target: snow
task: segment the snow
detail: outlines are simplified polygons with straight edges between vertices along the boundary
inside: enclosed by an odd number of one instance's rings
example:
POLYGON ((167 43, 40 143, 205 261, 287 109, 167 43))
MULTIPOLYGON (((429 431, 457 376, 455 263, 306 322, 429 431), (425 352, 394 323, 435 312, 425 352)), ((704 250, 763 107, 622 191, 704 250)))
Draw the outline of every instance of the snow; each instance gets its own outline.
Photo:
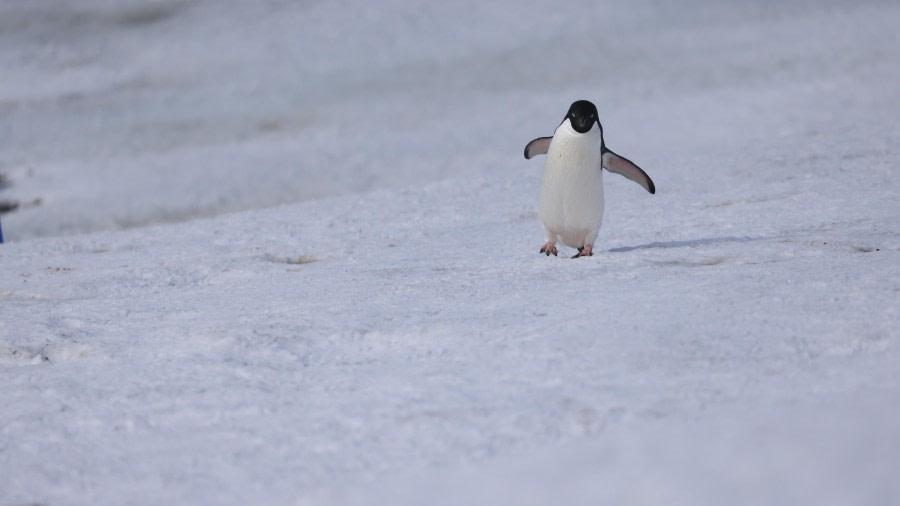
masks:
POLYGON ((0 171, 10 179, 0 198, 20 202, 20 210, 2 216, 6 242, 0 252, 0 504, 896 504, 900 499, 900 375, 900 188, 897 183, 899 6, 888 2, 633 3, 626 7, 574 1, 548 11, 545 3, 342 3, 93 0, 0 5, 0 171), (606 213, 593 258, 574 260, 538 255, 543 239, 534 209, 543 158, 522 159, 525 142, 552 132, 571 101, 584 97, 597 103, 609 147, 638 163, 656 182, 656 196, 612 173, 606 176, 606 213), (563 59, 559 48, 574 44, 587 49, 563 59))

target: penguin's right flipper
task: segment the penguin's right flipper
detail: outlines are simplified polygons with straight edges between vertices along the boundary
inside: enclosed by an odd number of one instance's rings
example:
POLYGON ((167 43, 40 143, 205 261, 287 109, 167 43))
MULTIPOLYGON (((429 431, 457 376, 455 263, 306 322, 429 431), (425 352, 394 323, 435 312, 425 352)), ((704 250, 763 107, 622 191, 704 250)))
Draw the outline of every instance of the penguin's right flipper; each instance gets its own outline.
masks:
POLYGON ((546 154, 548 151, 552 137, 541 137, 533 140, 528 143, 525 148, 524 153, 525 158, 528 159, 540 154, 546 154))
POLYGON ((621 175, 637 183, 647 190, 650 194, 655 194, 655 185, 648 175, 639 167, 631 161, 626 158, 619 155, 605 148, 602 155, 602 167, 610 171, 621 175))

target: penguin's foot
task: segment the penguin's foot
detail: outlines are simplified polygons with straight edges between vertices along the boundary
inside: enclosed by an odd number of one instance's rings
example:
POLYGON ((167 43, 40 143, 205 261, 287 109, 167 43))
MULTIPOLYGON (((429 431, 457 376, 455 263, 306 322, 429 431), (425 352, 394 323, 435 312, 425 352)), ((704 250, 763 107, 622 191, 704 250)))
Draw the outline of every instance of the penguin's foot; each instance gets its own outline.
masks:
POLYGON ((592 246, 590 245, 586 245, 581 248, 578 249, 578 253, 576 254, 572 257, 571 258, 575 258, 587 256, 591 256, 593 255, 592 250, 592 246))
POLYGON ((540 253, 546 254, 548 256, 551 254, 557 257, 558 251, 556 247, 552 242, 548 242, 543 245, 540 250, 540 253))

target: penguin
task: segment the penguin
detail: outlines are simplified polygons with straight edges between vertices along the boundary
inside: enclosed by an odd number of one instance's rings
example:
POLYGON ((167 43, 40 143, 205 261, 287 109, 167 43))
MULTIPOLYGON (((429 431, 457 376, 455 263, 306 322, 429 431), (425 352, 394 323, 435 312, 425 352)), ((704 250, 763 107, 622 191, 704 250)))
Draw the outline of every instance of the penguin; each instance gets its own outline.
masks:
POLYGON ((606 148, 596 106, 588 100, 579 100, 571 104, 566 115, 551 137, 541 137, 533 140, 526 145, 524 155, 527 160, 539 154, 547 154, 542 177, 538 201, 538 214, 544 230, 546 240, 539 253, 558 255, 557 242, 577 249, 578 253, 571 258, 592 256, 594 243, 598 235, 604 211, 603 169, 619 174, 637 183, 650 193, 655 195, 655 185, 648 175, 632 161, 606 148))

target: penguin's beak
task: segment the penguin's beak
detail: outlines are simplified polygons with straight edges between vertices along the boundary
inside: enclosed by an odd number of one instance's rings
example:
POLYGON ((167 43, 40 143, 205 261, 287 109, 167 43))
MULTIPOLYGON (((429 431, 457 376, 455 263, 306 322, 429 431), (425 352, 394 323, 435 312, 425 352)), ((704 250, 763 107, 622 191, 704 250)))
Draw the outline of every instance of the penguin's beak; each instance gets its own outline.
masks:
POLYGON ((576 115, 570 119, 572 126, 577 132, 582 133, 586 133, 591 130, 592 127, 595 120, 587 116, 576 115))

